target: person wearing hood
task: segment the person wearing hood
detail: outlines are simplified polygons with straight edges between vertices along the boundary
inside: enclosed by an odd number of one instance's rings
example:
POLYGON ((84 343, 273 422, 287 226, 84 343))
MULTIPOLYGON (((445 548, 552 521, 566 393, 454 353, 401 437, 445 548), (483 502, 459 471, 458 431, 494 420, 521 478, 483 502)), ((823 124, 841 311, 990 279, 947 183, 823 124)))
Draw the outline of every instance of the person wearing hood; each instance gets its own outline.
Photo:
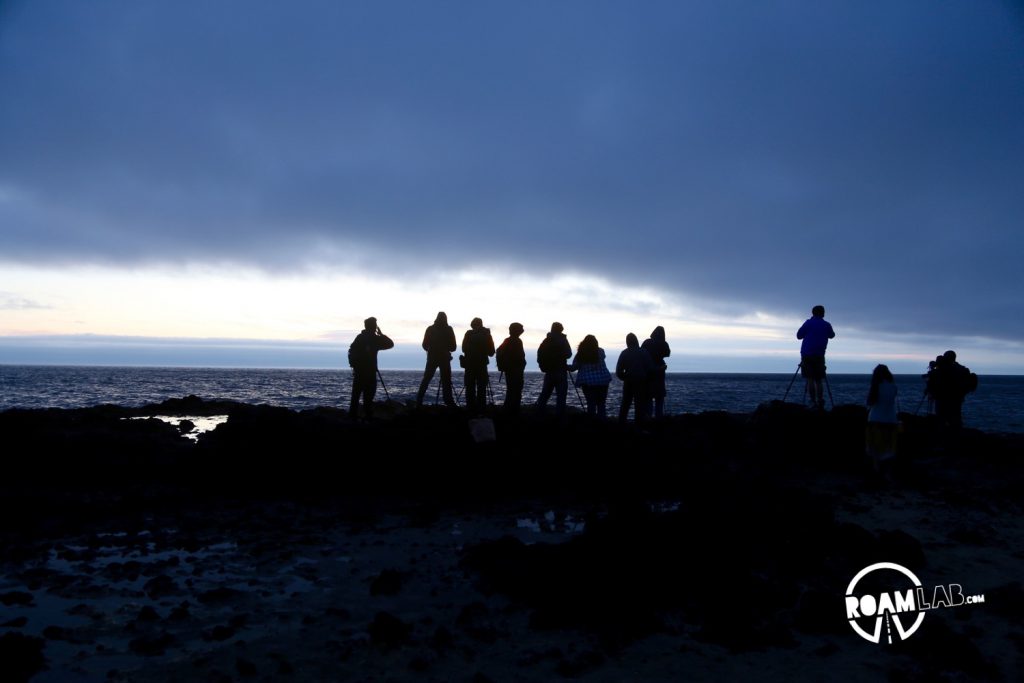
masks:
POLYGON ((524 382, 524 373, 526 364, 525 353, 521 336, 524 331, 523 325, 515 321, 509 327, 509 335, 496 350, 496 361, 499 371, 504 373, 506 384, 506 393, 503 408, 508 415, 518 415, 520 409, 524 382))
POLYGON ((648 353, 640 347, 639 341, 635 334, 629 333, 626 338, 627 348, 620 353, 616 366, 615 375, 623 382, 622 395, 622 401, 619 414, 619 422, 623 424, 627 421, 630 405, 634 405, 634 420, 639 424, 646 416, 646 409, 649 404, 648 391, 648 382, 657 369, 655 364, 648 353))
POLYGON ((446 312, 439 312, 433 324, 425 329, 422 347, 427 354, 426 365, 423 378, 417 394, 417 407, 422 406, 426 392, 437 370, 440 370, 440 376, 441 388, 445 405, 449 407, 455 407, 452 387, 451 366, 452 352, 456 351, 457 345, 454 329, 448 324, 446 312))
POLYGON ((572 357, 572 349, 566 336, 563 332, 564 328, 560 322, 553 322, 550 331, 537 350, 537 362, 544 375, 544 379, 542 389, 536 404, 538 414, 543 414, 552 391, 556 391, 556 414, 561 417, 565 414, 568 382, 566 361, 572 357))
POLYGON ((640 347, 647 352, 656 366, 656 370, 649 380, 649 395, 653 405, 648 407, 649 412, 652 406, 654 418, 663 418, 666 393, 666 376, 667 366, 664 359, 670 356, 670 347, 666 340, 666 334, 663 326, 658 326, 652 332, 650 337, 640 347))
POLYGON ((464 378, 467 406, 471 413, 480 414, 484 412, 487 402, 488 369, 489 357, 495 355, 495 346, 489 329, 483 326, 481 318, 474 318, 471 322, 471 329, 466 332, 462 344, 463 355, 460 360, 465 370, 464 378))

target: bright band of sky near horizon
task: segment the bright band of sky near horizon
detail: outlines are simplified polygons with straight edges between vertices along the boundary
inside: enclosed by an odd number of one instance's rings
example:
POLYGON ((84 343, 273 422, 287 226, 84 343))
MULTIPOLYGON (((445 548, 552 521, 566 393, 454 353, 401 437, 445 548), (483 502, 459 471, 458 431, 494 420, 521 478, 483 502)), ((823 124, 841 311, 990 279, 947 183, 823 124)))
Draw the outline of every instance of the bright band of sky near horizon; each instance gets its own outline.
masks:
MULTIPOLYGON (((11 337, 56 338, 78 335, 103 339, 146 337, 182 344, 213 339, 245 344, 245 340, 276 341, 295 345, 294 366, 306 366, 301 356, 304 341, 337 349, 336 367, 344 367, 344 350, 370 314, 377 316, 382 329, 400 345, 416 349, 438 308, 444 308, 460 340, 472 317, 482 317, 498 344, 506 335, 509 322, 519 321, 527 328, 523 338, 528 349, 536 348, 555 319, 563 323, 574 346, 586 334, 595 334, 613 359, 629 331, 643 339, 657 324, 665 327, 675 355, 669 360, 672 371, 749 371, 752 358, 766 371, 786 371, 798 357, 794 329, 802 320, 786 320, 756 313, 741 317, 717 317, 640 288, 623 287, 583 274, 563 274, 544 281, 504 272, 469 272, 407 281, 322 270, 284 277, 254 270, 201 267, 137 269, 70 268, 59 270, 0 267, 0 277, 17 282, 33 297, 7 302, 1 334, 11 337)), ((840 333, 829 355, 831 364, 846 371, 869 372, 876 362, 886 362, 899 372, 914 373, 926 367, 932 348, 897 337, 882 339, 837 325, 840 333)), ((420 364, 403 356, 397 363, 386 352, 380 356, 382 368, 416 369, 420 364)), ((994 354, 994 367, 1014 362, 1013 348, 1004 355, 994 354)), ((960 348, 972 349, 976 341, 960 338, 960 348)), ((285 354, 276 365, 291 366, 285 354)), ((166 364, 178 364, 170 352, 166 364)))
POLYGON ((7 0, 0 13, 0 363, 222 365, 345 367, 344 349, 370 314, 401 347, 381 356, 382 367, 422 368, 421 334, 440 309, 447 312, 460 339, 471 318, 481 316, 499 342, 511 321, 524 323, 526 347, 534 349, 555 319, 564 324, 572 345, 593 333, 613 359, 630 331, 644 339, 657 324, 666 327, 674 371, 792 372, 800 356, 795 331, 818 303, 838 333, 828 350, 829 371, 868 372, 879 362, 900 373, 918 373, 948 348, 976 373, 1024 374, 1024 191, 1024 8, 999 0, 907 0, 897 3, 593 1, 490 3, 189 1, 170 3, 7 0))

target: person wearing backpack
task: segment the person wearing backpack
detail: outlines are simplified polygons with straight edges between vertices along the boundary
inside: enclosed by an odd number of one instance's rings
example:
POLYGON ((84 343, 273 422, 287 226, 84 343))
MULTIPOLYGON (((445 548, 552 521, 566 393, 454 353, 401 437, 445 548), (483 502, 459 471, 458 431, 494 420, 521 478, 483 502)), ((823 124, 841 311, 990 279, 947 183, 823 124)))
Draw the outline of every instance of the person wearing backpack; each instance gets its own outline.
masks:
POLYGON ((581 387, 586 400, 588 415, 596 416, 602 419, 606 417, 606 402, 611 376, 606 364, 606 355, 595 336, 587 335, 580 343, 569 370, 571 372, 578 370, 577 385, 581 387))
POLYGON ((648 384, 650 379, 656 371, 656 365, 647 352, 640 347, 639 341, 635 334, 629 333, 626 338, 627 348, 620 353, 616 366, 616 376, 623 382, 622 395, 622 401, 619 414, 619 422, 623 424, 627 421, 630 405, 634 404, 634 419, 636 423, 642 422, 647 416, 647 409, 650 405, 648 395, 648 384))
POLYGON ((440 370, 440 379, 444 403, 447 407, 455 407, 453 395, 451 368, 452 352, 456 351, 457 345, 454 330, 448 323, 446 312, 438 312, 434 324, 426 328, 423 339, 422 347, 427 354, 426 368, 417 395, 417 407, 421 407, 427 390, 437 370, 440 370))
POLYGON ((499 372, 504 373, 506 384, 506 391, 503 409, 508 415, 518 415, 520 409, 524 382, 524 373, 526 364, 525 353, 521 336, 524 331, 524 326, 517 322, 513 322, 509 327, 509 335, 496 350, 496 361, 499 372))
POLYGON ((378 370, 377 353, 394 347, 394 342, 380 331, 375 316, 364 320, 364 330, 360 332, 350 346, 348 352, 348 361, 354 375, 349 415, 354 419, 358 417, 358 406, 360 395, 363 399, 364 411, 367 419, 372 418, 374 396, 376 391, 378 370))
POLYGON ((467 407, 472 414, 482 414, 486 408, 487 400, 488 371, 489 357, 495 355, 494 343, 489 329, 483 326, 481 318, 474 318, 471 322, 471 329, 466 332, 462 344, 463 356, 459 359, 466 372, 464 376, 467 407))
POLYGON ((931 393, 934 399, 936 416, 944 427, 958 432, 962 426, 962 406, 967 394, 977 390, 978 376, 964 366, 958 363, 956 353, 952 350, 947 350, 937 361, 935 369, 930 372, 929 383, 931 393))
POLYGON ((536 403, 537 414, 543 414, 552 391, 556 391, 556 413, 560 418, 565 412, 568 382, 566 361, 572 356, 572 350, 561 323, 553 322, 550 331, 537 350, 537 360, 544 377, 542 389, 536 403))

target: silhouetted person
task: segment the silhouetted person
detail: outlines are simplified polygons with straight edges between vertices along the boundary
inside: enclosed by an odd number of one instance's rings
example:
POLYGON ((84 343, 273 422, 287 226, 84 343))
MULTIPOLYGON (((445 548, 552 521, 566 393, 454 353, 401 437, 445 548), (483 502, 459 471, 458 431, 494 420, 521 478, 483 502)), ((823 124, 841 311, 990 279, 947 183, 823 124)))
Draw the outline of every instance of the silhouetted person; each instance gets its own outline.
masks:
POLYGON ((604 350, 599 347, 598 340, 592 335, 587 335, 578 346, 576 354, 570 367, 570 371, 578 371, 576 383, 582 388, 586 401, 588 415, 595 415, 601 418, 606 417, 606 402, 611 376, 606 364, 606 355, 604 350))
POLYGON ((898 430, 897 388, 892 374, 888 367, 880 364, 874 369, 866 402, 869 409, 865 439, 866 451, 875 472, 879 472, 884 462, 895 456, 898 430))
POLYGON ((358 418, 358 406, 360 395, 363 399, 364 411, 367 419, 372 417, 373 401, 377 386, 377 352, 394 348, 394 342, 382 333, 374 316, 364 320, 364 330, 360 332, 350 346, 348 353, 349 364, 353 373, 353 381, 350 414, 352 418, 358 418))
POLYGON ((542 389, 536 403, 538 413, 543 414, 552 391, 556 391, 556 414, 561 417, 565 412, 568 381, 567 376, 567 361, 572 355, 571 347, 563 330, 562 323, 554 322, 538 349, 537 354, 538 365, 544 374, 542 389))
POLYGON ((962 405, 967 394, 973 392, 977 387, 977 376, 956 361, 956 353, 950 349, 937 359, 935 368, 929 373, 928 393, 934 398, 935 413, 942 425, 957 432, 962 426, 962 405))
POLYGON ((929 362, 928 371, 921 377, 926 381, 925 386, 923 399, 926 399, 928 404, 928 414, 934 413, 934 396, 932 392, 933 388, 932 376, 937 367, 942 364, 943 360, 942 355, 938 355, 935 360, 929 362))
POLYGON ((812 317, 806 320, 796 333, 797 339, 802 340, 801 351, 801 373, 805 380, 812 407, 824 410, 825 403, 822 383, 826 375, 825 355, 828 341, 836 336, 830 323, 824 319, 825 311, 824 306, 818 305, 812 308, 812 317))
POLYGON ((467 407, 471 413, 478 414, 484 412, 487 402, 488 371, 489 357, 495 354, 494 342, 489 329, 484 327, 481 318, 474 318, 471 322, 471 329, 466 332, 462 344, 463 356, 461 360, 465 371, 464 377, 467 403, 467 407))
POLYGON ((666 376, 667 366, 664 359, 670 356, 670 348, 666 340, 665 330, 661 325, 652 330, 651 336, 641 346, 649 355, 655 364, 656 370, 650 379, 649 384, 650 397, 653 404, 653 415, 657 418, 663 417, 664 411, 664 403, 666 395, 666 376))
POLYGON ((448 323, 446 314, 439 311, 433 325, 426 328, 422 345, 427 354, 426 366, 417 397, 417 407, 422 406, 427 389, 434 376, 436 370, 440 369, 440 380, 445 406, 454 407, 455 403, 453 395, 451 371, 452 352, 456 351, 457 345, 454 330, 448 323))
POLYGON ((648 353, 640 347, 639 341, 635 334, 629 333, 626 338, 627 348, 620 353, 616 366, 615 375, 623 382, 622 399, 619 415, 619 422, 623 424, 627 421, 630 405, 634 405, 634 418, 637 423, 641 422, 646 416, 646 410, 649 405, 648 388, 648 382, 656 370, 655 364, 648 353))
POLYGON ((517 416, 520 410, 524 381, 524 374, 526 363, 525 353, 521 336, 525 329, 519 322, 514 322, 509 327, 509 335, 496 350, 496 361, 498 369, 505 374, 506 388, 506 393, 503 407, 506 413, 517 416))

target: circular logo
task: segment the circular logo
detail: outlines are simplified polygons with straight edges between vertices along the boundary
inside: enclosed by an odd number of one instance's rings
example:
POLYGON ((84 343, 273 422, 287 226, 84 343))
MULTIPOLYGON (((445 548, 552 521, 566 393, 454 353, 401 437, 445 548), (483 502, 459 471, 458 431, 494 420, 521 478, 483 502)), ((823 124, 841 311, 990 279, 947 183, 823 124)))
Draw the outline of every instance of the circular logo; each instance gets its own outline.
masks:
POLYGON ((870 565, 859 572, 848 585, 845 598, 847 619, 854 631, 869 642, 880 643, 882 638, 883 621, 885 628, 885 637, 888 644, 892 644, 894 629, 899 640, 905 640, 915 633, 923 621, 925 613, 918 608, 916 590, 923 585, 909 569, 895 563, 883 562, 870 565), (875 592, 857 592, 857 584, 869 584, 873 586, 885 586, 889 589, 875 592), (896 587, 893 583, 907 583, 896 577, 889 577, 889 582, 881 582, 882 577, 886 577, 888 572, 896 572, 909 581, 910 586, 896 587), (916 616, 909 628, 904 628, 903 622, 916 616), (871 630, 865 630, 864 625, 868 625, 871 630))

